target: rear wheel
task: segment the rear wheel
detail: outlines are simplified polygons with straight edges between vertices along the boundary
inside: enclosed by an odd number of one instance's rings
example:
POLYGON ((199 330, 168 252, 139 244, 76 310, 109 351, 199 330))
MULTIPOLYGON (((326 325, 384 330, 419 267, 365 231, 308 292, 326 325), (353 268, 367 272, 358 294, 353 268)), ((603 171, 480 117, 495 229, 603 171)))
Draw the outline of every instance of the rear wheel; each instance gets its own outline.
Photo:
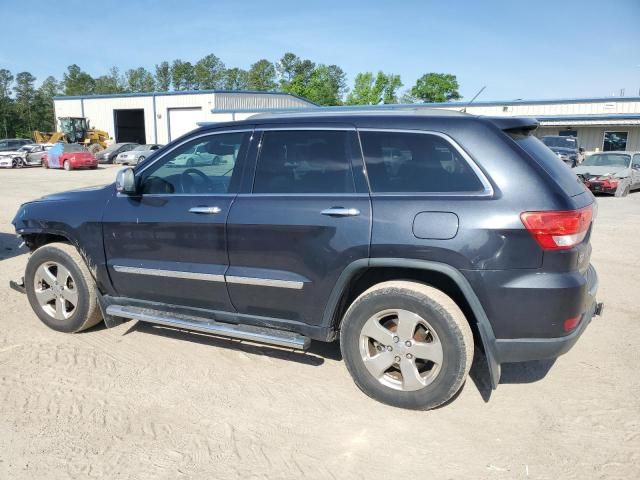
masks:
POLYGON ((52 329, 63 332, 78 332, 95 325, 101 321, 101 316, 97 302, 94 281, 85 263, 75 248, 68 244, 62 243, 52 243, 39 248, 30 256, 25 273, 25 287, 30 305, 40 320, 52 329))
POLYGON ((355 300, 345 314, 340 334, 342 354, 348 369, 358 387, 367 395, 379 401, 397 407, 426 410, 439 406, 453 397, 459 390, 467 377, 473 357, 473 337, 468 323, 463 313, 453 300, 441 291, 423 284, 407 281, 392 281, 379 284, 366 291, 355 300))

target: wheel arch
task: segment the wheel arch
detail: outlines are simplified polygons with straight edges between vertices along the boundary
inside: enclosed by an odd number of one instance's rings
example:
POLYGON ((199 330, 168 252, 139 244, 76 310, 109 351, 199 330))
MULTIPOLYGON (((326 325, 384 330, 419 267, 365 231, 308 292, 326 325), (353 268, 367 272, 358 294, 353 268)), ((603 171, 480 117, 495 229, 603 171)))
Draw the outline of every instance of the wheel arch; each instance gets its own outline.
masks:
POLYGON ((354 261, 342 272, 331 293, 322 318, 322 325, 334 338, 339 330, 342 316, 352 301, 369 287, 381 282, 391 280, 410 280, 427 284, 443 291, 453 298, 463 311, 475 336, 483 348, 487 361, 492 387, 496 389, 500 376, 500 367, 495 350, 495 336, 485 311, 468 281, 459 270, 446 264, 426 260, 389 258, 373 258, 354 261))

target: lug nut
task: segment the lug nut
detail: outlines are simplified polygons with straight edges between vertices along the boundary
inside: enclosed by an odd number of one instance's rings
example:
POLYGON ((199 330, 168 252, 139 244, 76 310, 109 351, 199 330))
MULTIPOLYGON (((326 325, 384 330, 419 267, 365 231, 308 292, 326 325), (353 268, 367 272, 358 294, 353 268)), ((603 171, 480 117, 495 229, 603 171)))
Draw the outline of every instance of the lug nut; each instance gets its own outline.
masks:
POLYGON ((407 355, 406 353, 406 358, 408 359, 412 359, 413 357, 413 355, 409 353, 407 355))
POLYGON ((395 356, 395 363, 399 363, 401 359, 400 356, 395 356))
POLYGON ((407 340, 405 343, 406 346, 409 347, 411 346, 411 341, 407 340))
POLYGON ((394 342, 397 343, 399 342, 399 338, 398 336, 394 336, 393 339, 394 342))
POLYGON ((386 349, 387 347, 387 351, 392 351, 393 350, 391 346, 387 346, 386 349))
POLYGON ((384 346, 380 345, 379 345, 376 347, 379 352, 382 352, 384 350, 384 346))

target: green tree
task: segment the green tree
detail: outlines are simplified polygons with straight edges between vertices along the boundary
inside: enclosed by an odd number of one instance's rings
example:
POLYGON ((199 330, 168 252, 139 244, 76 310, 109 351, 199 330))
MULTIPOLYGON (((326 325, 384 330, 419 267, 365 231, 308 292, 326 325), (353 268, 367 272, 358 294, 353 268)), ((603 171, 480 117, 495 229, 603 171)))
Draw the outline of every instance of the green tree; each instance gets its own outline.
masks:
POLYGON ((341 105, 342 99, 346 86, 346 75, 342 69, 336 65, 325 65, 321 64, 314 68, 308 81, 301 95, 311 101, 320 105, 341 105))
POLYGON ((271 91, 275 90, 277 86, 276 79, 276 72, 274 64, 268 60, 262 59, 251 65, 248 75, 248 88, 253 90, 264 91, 271 91))
POLYGON ((117 67, 112 67, 107 75, 103 75, 95 79, 95 94, 110 94, 121 93, 125 91, 125 82, 117 67))
POLYGON ((226 70, 224 74, 222 88, 229 90, 244 90, 248 89, 248 71, 238 68, 232 68, 226 70))
POLYGON ((225 69, 225 65, 218 57, 213 54, 209 54, 196 63, 194 69, 194 73, 196 88, 201 89, 215 89, 222 88, 224 83, 225 69))
POLYGON ((170 90, 171 85, 172 81, 171 74, 171 67, 167 61, 163 61, 158 65, 155 66, 155 73, 156 87, 158 91, 165 92, 170 90))
POLYGON ((285 92, 294 94, 304 96, 313 75, 316 67, 315 63, 306 59, 304 60, 290 52, 284 54, 282 58, 276 63, 275 67, 279 77, 280 89, 285 92))
POLYGON ((75 64, 68 66, 67 71, 63 77, 64 95, 89 95, 95 93, 95 80, 87 73, 81 70, 79 66, 75 64))
POLYGON ((391 74, 386 74, 379 71, 375 77, 372 72, 364 72, 356 75, 354 82, 354 87, 347 97, 346 103, 350 105, 376 105, 382 103, 398 103, 397 90, 403 85, 399 75, 391 74))
POLYGON ((31 133, 34 128, 34 120, 32 114, 32 109, 36 93, 35 86, 34 86, 36 78, 30 72, 21 72, 16 75, 14 88, 15 98, 15 107, 18 118, 18 122, 16 126, 16 135, 23 137, 31 137, 31 133))
POLYGON ((14 77, 10 71, 6 69, 0 69, 0 136, 5 137, 14 136, 14 123, 15 111, 13 101, 10 96, 14 77))
POLYGON ((133 93, 148 92, 154 91, 155 87, 155 80, 153 75, 143 67, 138 67, 140 68, 126 70, 125 77, 126 90, 133 93))
POLYGON ((173 61, 171 68, 171 74, 174 90, 179 91, 192 90, 195 86, 195 78, 193 65, 189 62, 185 62, 178 59, 173 61))
POLYGON ((43 131, 54 131, 56 127, 56 122, 54 109, 53 98, 61 93, 61 84, 52 75, 45 79, 37 90, 34 99, 32 110, 34 121, 34 128, 43 131))
POLYGON ((445 102, 462 98, 458 92, 459 86, 456 76, 451 74, 435 73, 427 73, 418 79, 416 83, 411 89, 411 95, 425 102, 445 102))

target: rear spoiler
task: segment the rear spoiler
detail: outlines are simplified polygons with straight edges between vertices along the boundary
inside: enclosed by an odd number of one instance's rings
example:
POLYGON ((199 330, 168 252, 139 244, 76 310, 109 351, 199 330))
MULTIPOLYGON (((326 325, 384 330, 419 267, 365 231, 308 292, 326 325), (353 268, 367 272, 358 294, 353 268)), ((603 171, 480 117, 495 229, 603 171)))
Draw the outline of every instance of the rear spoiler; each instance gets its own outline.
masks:
POLYGON ((532 117, 508 117, 486 116, 482 116, 486 119, 507 133, 513 134, 528 135, 532 134, 539 126, 538 120, 532 117))

